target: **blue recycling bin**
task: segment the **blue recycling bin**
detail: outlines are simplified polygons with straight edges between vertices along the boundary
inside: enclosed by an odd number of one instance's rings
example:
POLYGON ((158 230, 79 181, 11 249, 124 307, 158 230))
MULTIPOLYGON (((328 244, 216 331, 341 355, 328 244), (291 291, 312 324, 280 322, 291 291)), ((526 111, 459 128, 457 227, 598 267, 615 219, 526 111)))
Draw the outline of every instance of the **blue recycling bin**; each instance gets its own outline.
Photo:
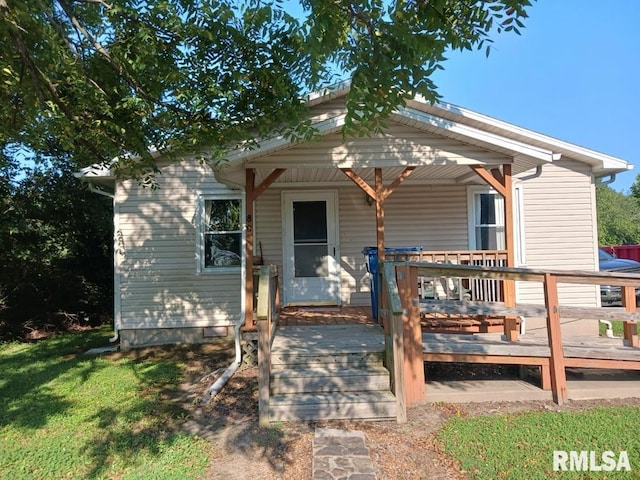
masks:
MULTIPOLYGON (((378 316, 377 306, 378 306, 379 279, 378 272, 378 255, 376 247, 365 247, 362 252, 367 258, 367 269, 371 278, 371 302, 373 318, 377 320, 378 316)), ((385 254, 389 253, 395 256, 419 252, 423 250, 423 247, 419 246, 414 246, 412 247, 385 247, 385 254)))

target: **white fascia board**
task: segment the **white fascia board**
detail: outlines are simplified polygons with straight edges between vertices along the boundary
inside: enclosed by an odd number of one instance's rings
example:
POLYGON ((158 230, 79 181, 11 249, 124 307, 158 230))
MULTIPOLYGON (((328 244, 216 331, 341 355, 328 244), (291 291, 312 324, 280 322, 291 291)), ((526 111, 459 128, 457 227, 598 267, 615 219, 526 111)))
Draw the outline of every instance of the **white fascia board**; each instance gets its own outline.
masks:
POLYGON ((411 108, 403 107, 398 110, 398 115, 440 129, 446 137, 446 132, 450 132, 459 135, 494 146, 512 151, 514 155, 520 154, 546 162, 551 162, 555 159, 559 158, 552 151, 529 145, 509 138, 484 131, 453 121, 444 119, 428 113, 411 108))
MULTIPOLYGON (((111 167, 119 161, 121 157, 113 157, 108 163, 104 164, 99 163, 93 164, 81 169, 73 175, 77 178, 89 178, 93 177, 110 178, 115 179, 116 177, 111 167)), ((148 152, 154 159, 162 158, 163 153, 154 146, 150 146, 148 152)), ((131 161, 138 161, 143 157, 137 155, 129 157, 131 161)))
MULTIPOLYGON (((501 129, 518 136, 528 139, 547 144, 553 149, 564 150, 577 155, 592 158, 592 164, 601 163, 601 169, 614 169, 629 170, 633 168, 625 160, 605 154, 561 140, 500 120, 448 103, 437 103, 433 106, 459 116, 483 123, 490 127, 501 129)), ((415 100, 421 103, 428 104, 427 100, 421 97, 416 97, 415 100)))
POLYGON ((304 100, 308 107, 323 103, 332 99, 346 95, 351 87, 351 78, 326 87, 320 90, 309 93, 304 100))
POLYGON ((95 164, 81 169, 73 174, 76 178, 82 179, 101 178, 116 178, 109 166, 99 164, 95 164))

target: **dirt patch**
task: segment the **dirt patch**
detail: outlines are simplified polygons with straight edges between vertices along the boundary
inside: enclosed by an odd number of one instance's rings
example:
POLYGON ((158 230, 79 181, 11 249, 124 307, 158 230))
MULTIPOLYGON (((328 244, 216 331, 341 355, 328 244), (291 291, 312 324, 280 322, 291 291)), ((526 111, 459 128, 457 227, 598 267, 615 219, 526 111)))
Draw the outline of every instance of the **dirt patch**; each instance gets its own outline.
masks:
MULTIPOLYGON (((500 402, 457 404, 425 404, 408 410, 408 423, 347 421, 279 423, 263 428, 258 425, 258 392, 256 367, 239 370, 213 400, 203 405, 201 401, 208 387, 215 380, 214 376, 204 377, 207 373, 224 370, 233 359, 231 344, 217 344, 204 346, 151 348, 117 355, 143 359, 158 359, 171 358, 185 365, 185 376, 178 385, 163 392, 165 398, 178 404, 185 414, 179 426, 182 431, 202 436, 210 440, 214 446, 207 479, 296 480, 307 480, 311 478, 312 464, 312 441, 316 427, 335 428, 364 432, 378 480, 429 479, 463 479, 467 478, 452 459, 443 453, 434 435, 443 423, 451 417, 490 414, 506 414, 525 411, 577 411, 599 406, 638 404, 638 399, 599 400, 572 402, 560 407, 550 402, 500 402)), ((469 375, 468 367, 446 366, 430 373, 443 379, 469 375)), ((514 369, 488 366, 475 372, 472 377, 509 376, 514 375, 514 369)))

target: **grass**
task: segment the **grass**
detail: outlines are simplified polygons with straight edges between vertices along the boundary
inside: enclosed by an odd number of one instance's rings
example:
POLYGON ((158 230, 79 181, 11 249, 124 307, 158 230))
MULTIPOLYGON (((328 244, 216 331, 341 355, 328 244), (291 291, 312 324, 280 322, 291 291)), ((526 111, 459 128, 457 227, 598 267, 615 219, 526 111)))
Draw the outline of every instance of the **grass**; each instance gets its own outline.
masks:
POLYGON ((449 420, 437 435, 446 453, 460 462, 461 467, 472 479, 536 479, 559 478, 565 479, 588 478, 637 478, 640 473, 640 405, 619 407, 598 407, 591 410, 579 412, 531 412, 499 416, 460 417, 449 420), (553 450, 596 451, 599 459, 602 452, 609 450, 615 452, 616 456, 623 450, 627 450, 632 472, 553 472, 553 450))
POLYGON ((78 478, 165 479, 201 478, 205 476, 212 446, 205 440, 181 433, 177 426, 185 411, 162 398, 162 390, 180 378, 183 366, 178 362, 160 359, 136 359, 123 356, 113 357, 89 357, 81 354, 89 348, 108 344, 109 331, 101 330, 87 333, 62 335, 34 344, 11 343, 0 345, 0 469, 0 478, 23 479, 74 479, 78 478))

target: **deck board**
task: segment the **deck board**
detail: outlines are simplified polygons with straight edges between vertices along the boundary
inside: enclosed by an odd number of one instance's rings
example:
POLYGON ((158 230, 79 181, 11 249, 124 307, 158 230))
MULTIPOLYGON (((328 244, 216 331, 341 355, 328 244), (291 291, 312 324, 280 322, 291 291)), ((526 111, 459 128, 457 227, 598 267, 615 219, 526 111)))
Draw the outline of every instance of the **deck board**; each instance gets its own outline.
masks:
MULTIPOLYGON (((502 336, 497 334, 473 335, 439 334, 423 333, 423 353, 462 355, 508 356, 531 357, 550 357, 550 352, 546 336, 538 335, 525 335, 517 342, 510 342, 503 340, 502 336)), ((614 339, 603 337, 569 337, 563 340, 563 350, 565 358, 587 358, 607 360, 619 360, 640 362, 640 349, 624 346, 621 338, 614 339)))
POLYGON ((314 355, 337 353, 375 353, 384 351, 384 332, 380 326, 371 324, 352 324, 348 325, 325 325, 303 326, 291 326, 279 327, 272 346, 272 355, 278 355, 284 353, 297 353, 316 356, 314 355))

